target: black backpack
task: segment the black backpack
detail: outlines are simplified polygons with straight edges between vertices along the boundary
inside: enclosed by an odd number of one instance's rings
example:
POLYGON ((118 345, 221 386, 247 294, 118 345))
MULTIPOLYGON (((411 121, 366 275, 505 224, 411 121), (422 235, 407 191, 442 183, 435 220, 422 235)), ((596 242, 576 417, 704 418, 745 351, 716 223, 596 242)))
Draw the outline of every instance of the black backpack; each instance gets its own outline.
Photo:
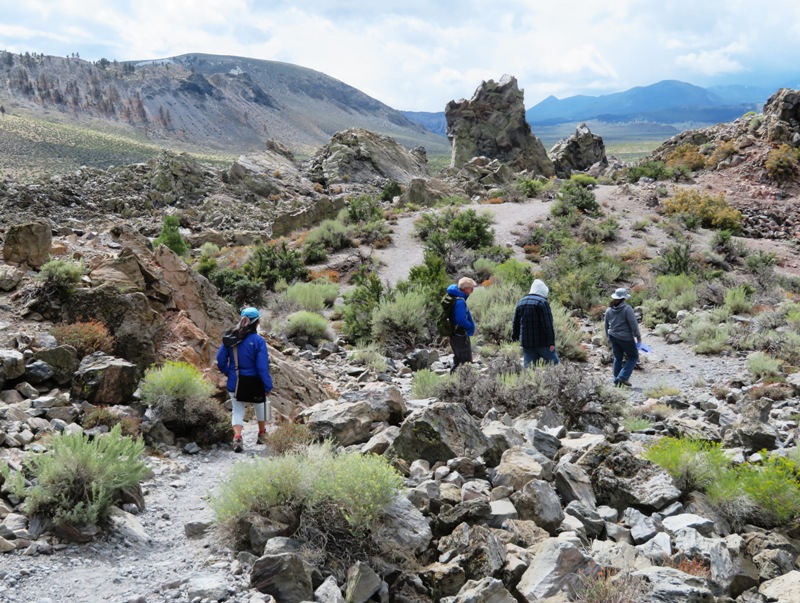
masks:
POLYGON ((449 337, 455 335, 457 327, 453 320, 453 312, 457 297, 452 296, 448 293, 445 293, 440 302, 441 311, 437 320, 437 329, 440 336, 449 337))

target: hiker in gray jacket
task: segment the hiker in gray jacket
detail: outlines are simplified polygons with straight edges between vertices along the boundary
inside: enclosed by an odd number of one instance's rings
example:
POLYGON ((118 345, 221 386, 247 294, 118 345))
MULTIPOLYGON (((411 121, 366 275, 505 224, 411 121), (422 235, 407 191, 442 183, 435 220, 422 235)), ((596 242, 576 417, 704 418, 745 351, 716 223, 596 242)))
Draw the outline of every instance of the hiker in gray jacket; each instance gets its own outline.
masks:
POLYGON ((631 296, 625 288, 618 288, 611 296, 612 300, 604 315, 605 332, 613 351, 613 365, 614 385, 618 387, 631 387, 630 378, 639 356, 637 345, 641 343, 641 336, 638 324, 632 307, 625 302, 631 296))

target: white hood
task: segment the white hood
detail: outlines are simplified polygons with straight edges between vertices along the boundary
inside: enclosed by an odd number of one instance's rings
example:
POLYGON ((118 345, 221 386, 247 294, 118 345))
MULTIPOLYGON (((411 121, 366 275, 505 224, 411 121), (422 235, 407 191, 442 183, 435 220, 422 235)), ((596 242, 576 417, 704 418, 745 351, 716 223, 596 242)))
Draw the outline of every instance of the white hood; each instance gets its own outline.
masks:
POLYGON ((530 294, 534 294, 547 298, 549 294, 549 289, 542 280, 538 279, 533 281, 530 290, 530 294))

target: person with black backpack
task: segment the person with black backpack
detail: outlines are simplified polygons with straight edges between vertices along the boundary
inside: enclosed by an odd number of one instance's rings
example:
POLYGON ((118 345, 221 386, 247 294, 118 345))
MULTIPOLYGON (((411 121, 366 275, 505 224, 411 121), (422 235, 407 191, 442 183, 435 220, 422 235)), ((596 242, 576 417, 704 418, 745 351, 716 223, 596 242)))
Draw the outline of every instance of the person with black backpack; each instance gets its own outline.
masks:
POLYGON ((445 309, 444 314, 445 321, 449 323, 447 328, 451 348, 454 356, 451 375, 461 364, 473 362, 470 339, 475 331, 475 323, 468 307, 466 301, 476 286, 476 282, 468 277, 462 277, 457 284, 452 284, 447 288, 447 292, 441 303, 445 309), (452 309, 448 312, 447 307, 452 309))
POLYGON ((246 403, 253 403, 258 426, 257 443, 263 443, 263 437, 266 433, 266 422, 271 419, 271 409, 268 396, 273 387, 269 367, 269 358, 266 342, 257 332, 260 315, 256 308, 246 307, 241 312, 241 318, 236 329, 223 335, 223 342, 216 356, 218 369, 227 377, 227 387, 232 403, 232 422, 234 434, 233 450, 238 453, 243 451, 243 440, 242 435, 246 403))

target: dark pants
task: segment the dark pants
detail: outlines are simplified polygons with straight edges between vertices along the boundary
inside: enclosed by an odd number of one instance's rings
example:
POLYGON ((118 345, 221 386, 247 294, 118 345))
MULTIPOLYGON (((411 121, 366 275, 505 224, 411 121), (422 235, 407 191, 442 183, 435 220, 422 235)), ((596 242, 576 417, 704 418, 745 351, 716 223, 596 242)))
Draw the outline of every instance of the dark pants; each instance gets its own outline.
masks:
POLYGON ((453 362, 453 366, 451 370, 451 374, 461 365, 465 363, 469 363, 473 362, 470 339, 468 335, 452 335, 449 340, 454 355, 453 362))
POLYGON ((555 350, 551 351, 548 345, 544 347, 523 348, 523 352, 524 368, 528 368, 531 363, 536 364, 539 360, 543 360, 547 364, 559 365, 559 359, 555 350))
POLYGON ((626 340, 617 338, 609 335, 608 338, 613 350, 613 372, 615 384, 622 381, 628 381, 637 363, 639 356, 635 340, 626 340))

